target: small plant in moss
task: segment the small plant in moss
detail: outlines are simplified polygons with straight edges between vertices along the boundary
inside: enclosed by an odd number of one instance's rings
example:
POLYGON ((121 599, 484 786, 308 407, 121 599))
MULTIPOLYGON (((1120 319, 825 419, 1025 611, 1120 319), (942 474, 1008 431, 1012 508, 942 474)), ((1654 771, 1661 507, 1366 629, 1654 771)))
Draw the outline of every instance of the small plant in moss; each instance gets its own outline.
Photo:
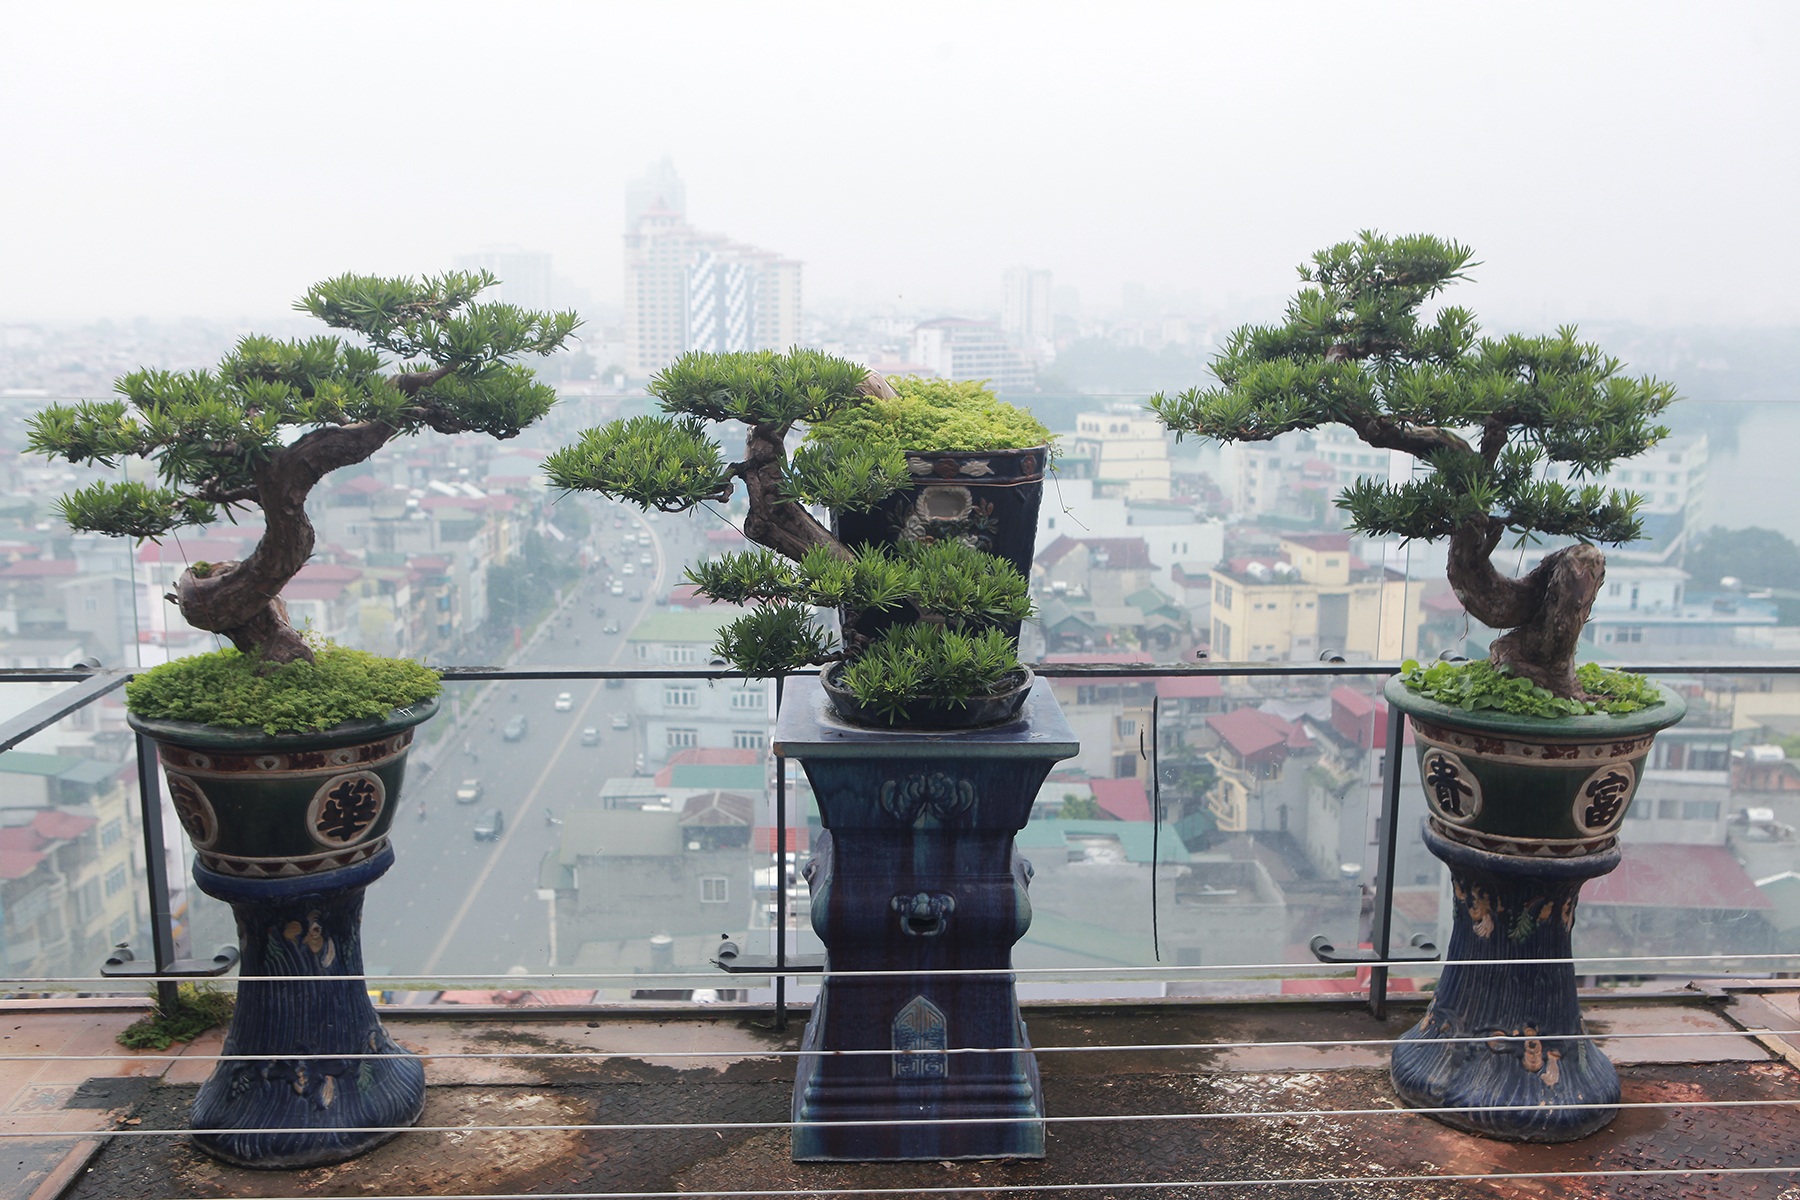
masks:
POLYGON ((1598 714, 1624 715, 1664 703, 1659 690, 1641 675, 1602 667, 1595 663, 1583 663, 1574 671, 1585 698, 1561 697, 1527 679, 1485 661, 1437 662, 1426 666, 1413 659, 1402 664, 1400 679, 1406 687, 1431 701, 1467 711, 1490 710, 1510 715, 1552 718, 1598 714))
POLYGON ((163 1051, 176 1042, 187 1042, 216 1027, 226 1024, 231 1018, 235 1004, 235 996, 209 983, 181 983, 178 988, 178 1000, 172 1010, 158 1002, 150 1013, 132 1023, 118 1034, 116 1040, 126 1048, 163 1051))
POLYGON ((135 676, 126 685, 128 707, 140 717, 192 721, 224 727, 260 727, 269 735, 324 730, 347 721, 384 719, 394 711, 435 697, 442 688, 437 672, 409 660, 387 658, 329 643, 312 645, 313 658, 272 665, 231 648, 166 663, 135 676))
MULTIPOLYGON (((936 699, 955 704, 1003 690, 1000 682, 1019 670, 1015 643, 995 628, 1030 616, 1028 585, 1011 563, 953 541, 854 551, 809 512, 806 504, 862 512, 912 485, 901 442, 870 435, 886 423, 867 414, 888 403, 943 415, 973 404, 980 385, 891 385, 857 364, 809 350, 685 355, 652 380, 649 389, 667 415, 620 420, 584 433, 576 444, 549 455, 544 466, 551 483, 674 513, 731 500, 741 484, 748 502, 743 535, 766 549, 722 556, 690 567, 687 577, 709 599, 756 606, 722 632, 715 651, 741 670, 763 676, 842 660, 846 687, 861 700, 894 714, 906 699, 936 699), (798 426, 826 427, 849 421, 858 432, 801 447, 790 461, 786 441, 798 426), (707 424, 733 421, 746 427, 743 458, 729 463, 707 424), (846 642, 842 646, 812 615, 818 607, 837 608, 845 615, 846 642), (886 628, 863 631, 864 613, 892 614, 886 628)), ((1009 409, 1014 439, 1026 446, 1043 444, 1049 433, 1020 410, 1009 409)))

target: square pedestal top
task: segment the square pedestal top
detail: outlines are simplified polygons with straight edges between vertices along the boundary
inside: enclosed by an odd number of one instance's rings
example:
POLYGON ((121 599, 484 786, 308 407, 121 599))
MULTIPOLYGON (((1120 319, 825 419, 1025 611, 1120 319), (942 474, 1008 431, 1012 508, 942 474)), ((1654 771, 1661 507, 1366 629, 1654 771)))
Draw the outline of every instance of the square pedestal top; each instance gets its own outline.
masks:
POLYGON ((966 731, 913 731, 880 729, 847 724, 831 708, 817 677, 789 679, 776 725, 773 747, 775 754, 796 758, 847 758, 869 756, 892 758, 936 758, 952 747, 957 755, 974 758, 1065 759, 1079 754, 1080 746, 1046 680, 1037 677, 1018 718, 1005 724, 966 731))

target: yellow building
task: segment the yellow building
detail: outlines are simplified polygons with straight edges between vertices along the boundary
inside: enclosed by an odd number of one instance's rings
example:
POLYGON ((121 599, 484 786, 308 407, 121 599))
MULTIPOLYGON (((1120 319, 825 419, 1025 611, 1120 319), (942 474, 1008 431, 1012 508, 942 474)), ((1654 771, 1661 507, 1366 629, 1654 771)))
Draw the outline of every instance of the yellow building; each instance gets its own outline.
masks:
POLYGON ((1215 661, 1307 661, 1328 650, 1356 659, 1395 660, 1416 654, 1422 587, 1409 586, 1403 575, 1364 563, 1350 554, 1348 533, 1319 533, 1280 537, 1277 556, 1231 558, 1210 572, 1212 585, 1211 658, 1215 661))

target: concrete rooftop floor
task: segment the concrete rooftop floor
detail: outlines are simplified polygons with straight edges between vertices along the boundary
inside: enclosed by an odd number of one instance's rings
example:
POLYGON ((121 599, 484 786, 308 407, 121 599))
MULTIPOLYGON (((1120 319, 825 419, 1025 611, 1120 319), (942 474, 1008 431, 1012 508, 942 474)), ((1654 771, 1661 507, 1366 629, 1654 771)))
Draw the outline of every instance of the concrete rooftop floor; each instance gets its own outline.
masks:
POLYGON ((427 1059, 428 1099, 422 1126, 347 1164, 292 1172, 254 1172, 223 1166, 197 1152, 176 1132, 221 1043, 217 1033, 163 1055, 122 1051, 112 1039, 139 1011, 123 1005, 15 1001, 0 1005, 0 1151, 0 1200, 197 1196, 418 1196, 658 1193, 823 1194, 842 1189, 1024 1189, 1011 1195, 1469 1198, 1473 1197, 1800 1197, 1800 1037, 1756 1032, 1800 1030, 1800 986, 1695 987, 1679 998, 1607 998, 1588 1004, 1589 1021, 1623 1074, 1626 1102, 1672 1105, 1624 1109, 1610 1127, 1578 1144, 1532 1146, 1483 1141, 1397 1108, 1380 1045, 1312 1045, 1396 1037, 1420 1011, 1398 1003, 1385 1024, 1344 1001, 1027 1006, 1050 1117, 1108 1116, 1127 1120, 1051 1123, 1044 1161, 795 1165, 789 1157, 787 1113, 803 1010, 779 1033, 764 1009, 673 1010, 669 1012, 388 1009, 392 1034, 427 1059), (1733 1168, 1737 1174, 1690 1174, 1703 1167, 1733 1168), (1421 1179, 1513 1174, 1526 1178, 1421 1179), (677 1126, 589 1130, 593 1125, 677 1126), (1055 1047, 1124 1047, 1073 1053, 1055 1047))

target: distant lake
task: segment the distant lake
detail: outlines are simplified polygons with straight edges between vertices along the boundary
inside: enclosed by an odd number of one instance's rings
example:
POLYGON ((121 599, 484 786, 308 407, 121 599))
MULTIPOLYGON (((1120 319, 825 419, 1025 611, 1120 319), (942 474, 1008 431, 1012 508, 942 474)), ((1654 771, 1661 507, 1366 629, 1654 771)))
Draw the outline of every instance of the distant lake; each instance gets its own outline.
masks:
POLYGON ((1774 529, 1793 540, 1800 541, 1800 403, 1763 402, 1743 405, 1735 420, 1709 423, 1709 464, 1700 520, 1701 529, 1717 525, 1735 529, 1756 526, 1774 529))

